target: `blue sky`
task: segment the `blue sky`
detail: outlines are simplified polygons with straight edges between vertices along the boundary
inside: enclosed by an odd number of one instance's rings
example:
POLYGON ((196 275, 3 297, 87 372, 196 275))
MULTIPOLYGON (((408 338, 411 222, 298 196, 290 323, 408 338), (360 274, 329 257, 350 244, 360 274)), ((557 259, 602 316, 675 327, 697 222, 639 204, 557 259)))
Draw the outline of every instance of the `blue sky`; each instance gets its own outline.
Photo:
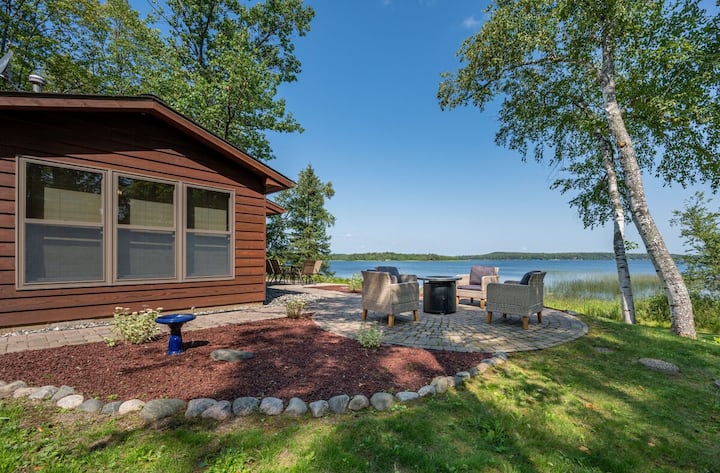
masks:
MULTIPOLYGON (((479 30, 487 1, 453 0, 308 0, 316 13, 309 33, 294 43, 303 71, 296 82, 282 86, 278 95, 286 99, 288 109, 306 130, 301 134, 268 134, 277 158, 268 164, 293 180, 310 163, 321 180, 332 182, 336 195, 325 204, 337 221, 329 230, 333 253, 384 251, 454 255, 481 254, 496 251, 557 252, 612 251, 612 226, 585 230, 576 211, 567 202, 574 196, 548 190, 558 171, 532 161, 523 163, 518 155, 493 143, 498 127, 497 108, 489 107, 483 112, 471 107, 441 112, 436 97, 441 72, 454 72, 460 65, 455 55, 463 40, 479 30)), ((644 177, 649 207, 671 252, 685 252, 678 228, 669 225, 673 210, 680 209, 696 189, 668 188, 649 176, 644 177)), ((627 239, 642 245, 633 224, 628 226, 627 239)), ((146 0, 132 2, 142 10, 148 9, 146 0)), ((706 5, 716 10, 710 0, 706 5)))
MULTIPOLYGON (((548 189, 558 171, 531 161, 523 163, 519 155, 493 143, 498 124, 496 109, 465 108, 441 112, 436 97, 441 72, 456 70, 459 64, 455 55, 463 40, 481 27, 485 2, 458 0, 372 0, 358 1, 308 0, 317 13, 308 36, 296 40, 296 52, 304 67, 298 81, 281 88, 289 109, 306 130, 302 134, 270 136, 277 158, 269 165, 293 179, 310 163, 323 181, 332 181, 336 194, 325 206, 336 218, 336 226, 329 228, 334 253, 380 251, 435 253, 447 255, 480 254, 496 251, 559 252, 572 251, 612 251, 612 226, 585 230, 576 211, 567 205, 572 196, 548 189)), ((645 176, 648 204, 671 252, 685 252, 678 228, 669 225, 673 210, 680 209, 694 190, 663 186, 655 179, 645 176)), ((642 246, 633 224, 628 226, 628 239, 642 246)))

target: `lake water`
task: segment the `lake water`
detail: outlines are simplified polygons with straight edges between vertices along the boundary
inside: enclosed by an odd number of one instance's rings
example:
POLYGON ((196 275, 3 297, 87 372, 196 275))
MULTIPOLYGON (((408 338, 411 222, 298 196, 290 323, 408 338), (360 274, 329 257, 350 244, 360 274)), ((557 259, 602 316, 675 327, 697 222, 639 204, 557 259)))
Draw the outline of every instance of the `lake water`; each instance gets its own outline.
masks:
MULTIPOLYGON (((525 272, 532 270, 541 270, 547 272, 545 279, 545 285, 568 280, 586 279, 604 275, 617 276, 615 260, 511 260, 462 260, 440 261, 344 261, 330 260, 330 269, 337 277, 350 278, 355 274, 359 275, 362 270, 375 268, 377 266, 396 266, 402 274, 414 274, 418 276, 469 274, 470 267, 474 265, 498 266, 501 282, 507 279, 514 280, 519 280, 525 272)), ((645 274, 656 274, 651 262, 647 259, 629 261, 631 276, 645 274)), ((680 269, 684 269, 681 264, 680 269)))

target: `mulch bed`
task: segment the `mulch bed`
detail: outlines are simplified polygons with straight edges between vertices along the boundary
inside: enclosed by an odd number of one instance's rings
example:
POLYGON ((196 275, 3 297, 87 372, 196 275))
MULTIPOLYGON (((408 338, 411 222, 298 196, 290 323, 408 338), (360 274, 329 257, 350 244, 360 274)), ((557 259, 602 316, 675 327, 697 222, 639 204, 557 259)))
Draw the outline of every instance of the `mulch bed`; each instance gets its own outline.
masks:
POLYGON ((363 394, 369 396, 376 392, 416 391, 437 376, 452 375, 475 365, 491 355, 485 354, 426 350, 406 347, 384 346, 377 350, 363 349, 357 341, 332 334, 319 328, 306 315, 299 319, 277 319, 183 332, 186 351, 183 355, 166 356, 167 335, 147 344, 109 347, 101 343, 68 346, 0 355, 0 380, 8 382, 21 379, 31 385, 70 385, 87 396, 122 400, 133 399, 178 398, 186 400, 205 397, 230 400, 243 396, 291 398, 298 397, 308 402, 343 394, 363 394), (210 353, 220 347, 253 352, 254 357, 240 362, 218 362, 211 358, 210 353))

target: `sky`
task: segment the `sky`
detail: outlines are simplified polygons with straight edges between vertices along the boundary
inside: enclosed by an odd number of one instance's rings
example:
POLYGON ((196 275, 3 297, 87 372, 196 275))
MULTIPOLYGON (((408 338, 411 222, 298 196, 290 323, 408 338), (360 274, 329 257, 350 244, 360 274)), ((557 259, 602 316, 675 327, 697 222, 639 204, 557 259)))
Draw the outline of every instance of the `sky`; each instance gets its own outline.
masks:
MULTIPOLYGON (((337 222, 328 229, 333 253, 356 253, 382 251, 452 255, 474 255, 497 251, 520 252, 612 252, 612 225, 585 230, 576 210, 568 205, 573 196, 549 189, 559 171, 531 160, 523 162, 519 154, 494 144, 499 125, 496 106, 483 111, 470 107, 441 112, 436 96, 441 73, 456 71, 460 63, 455 55, 463 40, 477 32, 483 23, 485 2, 462 0, 367 0, 359 1, 309 0, 316 13, 307 36, 296 39, 296 53, 304 69, 296 82, 282 86, 279 94, 287 101, 287 108, 306 130, 301 134, 270 134, 270 140, 277 158, 268 165, 294 180, 310 164, 323 182, 331 181, 336 194, 325 205, 337 222)), ((674 211, 682 209, 686 200, 701 188, 666 187, 650 176, 644 178, 649 208, 671 252, 686 252, 679 228, 669 225, 674 211)), ((644 247, 632 223, 627 228, 627 239, 644 247)))
MULTIPOLYGON (((267 164, 293 180, 310 164, 323 182, 331 182, 336 193, 325 205, 337 222, 328 229, 333 253, 391 252, 472 255, 494 252, 612 252, 612 225, 585 230, 577 211, 567 203, 575 196, 550 189, 552 182, 559 177, 558 170, 533 161, 523 162, 519 154, 494 143, 499 126, 496 102, 483 111, 469 106, 441 112, 436 95, 442 72, 455 72, 460 65, 456 54, 464 39, 475 34, 483 24, 486 0, 306 0, 316 11, 308 34, 295 40, 295 52, 303 66, 296 82, 281 85, 278 95, 305 131, 292 134, 267 133, 276 158, 267 164)), ((669 225, 674 211, 682 209, 687 199, 702 188, 665 187, 650 175, 644 178, 649 208, 671 253, 686 252, 679 228, 669 225)), ((643 245, 632 223, 627 228, 627 240, 643 245)), ((147 8, 146 0, 134 0, 135 7, 147 8)), ((707 0, 707 6, 715 8, 713 0, 707 0)))

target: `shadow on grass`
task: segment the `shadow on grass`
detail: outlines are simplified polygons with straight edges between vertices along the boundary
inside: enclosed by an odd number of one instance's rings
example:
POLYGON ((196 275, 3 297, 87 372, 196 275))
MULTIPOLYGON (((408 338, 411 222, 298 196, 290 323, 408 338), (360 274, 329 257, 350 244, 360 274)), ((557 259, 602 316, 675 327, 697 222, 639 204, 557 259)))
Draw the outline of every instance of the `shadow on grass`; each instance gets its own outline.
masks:
POLYGON ((585 318, 591 329, 587 337, 551 349, 513 355, 510 361, 461 389, 416 403, 400 405, 388 412, 367 411, 356 415, 334 416, 322 419, 253 416, 224 423, 171 419, 152 427, 122 424, 120 420, 96 422, 83 418, 75 424, 54 420, 29 429, 23 425, 21 435, 9 431, 10 439, 32 437, 33 462, 22 467, 42 467, 48 470, 76 471, 263 472, 425 472, 490 471, 527 472, 672 471, 703 472, 720 471, 720 447, 717 442, 720 416, 720 392, 712 382, 719 377, 720 345, 674 337, 665 330, 627 326, 613 322, 585 318), (677 364, 682 372, 677 376, 646 370, 637 360, 648 356, 677 364))

